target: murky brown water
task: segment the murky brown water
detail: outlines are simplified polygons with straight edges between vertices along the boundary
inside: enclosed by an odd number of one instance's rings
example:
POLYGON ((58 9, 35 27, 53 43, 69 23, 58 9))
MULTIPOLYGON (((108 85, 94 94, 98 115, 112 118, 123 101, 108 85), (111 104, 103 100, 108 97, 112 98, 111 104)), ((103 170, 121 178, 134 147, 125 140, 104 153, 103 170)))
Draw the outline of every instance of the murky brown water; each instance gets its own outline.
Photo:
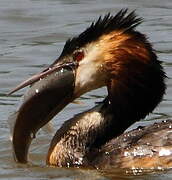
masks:
MULTIPOLYGON (((159 59, 163 61, 168 77, 168 90, 163 102, 146 120, 139 123, 147 124, 150 120, 168 118, 172 116, 172 62, 172 0, 110 0, 105 1, 101 0, 22 0, 0 0, 0 179, 25 179, 29 180, 40 179, 76 180, 83 179, 95 180, 112 179, 124 180, 128 179, 141 180, 159 180, 163 179, 168 180, 172 179, 172 171, 163 171, 143 172, 138 170, 128 171, 114 170, 105 174, 97 171, 78 169, 52 168, 45 166, 45 157, 50 140, 52 137, 41 131, 38 135, 38 139, 33 143, 30 157, 32 164, 28 165, 24 165, 16 164, 13 159, 9 137, 9 130, 7 121, 9 114, 15 110, 22 94, 26 90, 22 90, 9 97, 5 95, 8 92, 17 84, 31 75, 40 71, 54 60, 60 53, 67 38, 77 34, 83 30, 89 25, 91 21, 108 12, 116 13, 119 9, 128 7, 130 10, 137 9, 137 13, 146 20, 138 29, 147 34, 158 53, 159 59)), ((55 128, 59 128, 63 121, 75 114, 93 106, 95 101, 100 101, 104 97, 106 93, 105 89, 99 89, 99 90, 91 92, 83 96, 83 105, 71 104, 54 119, 55 128)))

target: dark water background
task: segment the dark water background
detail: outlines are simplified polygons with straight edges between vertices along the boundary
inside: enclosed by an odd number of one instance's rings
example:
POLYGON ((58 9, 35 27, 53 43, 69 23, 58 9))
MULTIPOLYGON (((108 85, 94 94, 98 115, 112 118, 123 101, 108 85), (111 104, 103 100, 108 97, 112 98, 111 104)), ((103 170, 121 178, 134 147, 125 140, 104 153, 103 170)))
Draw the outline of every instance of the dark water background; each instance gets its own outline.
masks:
MULTIPOLYGON (((140 170, 132 170, 128 171, 114 170, 105 174, 97 171, 78 169, 53 168, 45 166, 45 157, 48 145, 52 137, 44 132, 40 132, 37 139, 32 145, 30 158, 33 164, 25 165, 16 164, 13 159, 9 137, 9 130, 7 121, 9 114, 15 110, 19 101, 25 90, 22 90, 9 97, 6 96, 6 93, 23 80, 40 71, 53 61, 60 53, 66 39, 81 32, 94 20, 100 15, 110 12, 114 14, 122 8, 136 9, 139 16, 144 17, 145 21, 138 29, 147 35, 157 51, 159 59, 163 61, 163 65, 169 78, 167 81, 168 89, 163 101, 156 110, 141 123, 148 124, 151 120, 155 119, 159 120, 168 118, 172 116, 172 61, 171 57, 172 49, 172 0, 114 0, 60 0, 0 0, 0 179, 25 179, 30 180, 39 179, 78 180, 83 179, 98 180, 109 179, 126 180, 130 179, 139 180, 168 180, 172 179, 172 171, 168 170, 153 171, 151 172, 148 171, 144 172, 140 170)), ((54 119, 54 123, 55 129, 59 128, 63 121, 75 114, 93 106, 95 101, 101 101, 106 93, 105 89, 99 89, 99 90, 91 92, 83 96, 82 101, 83 105, 73 104, 70 105, 54 119)))

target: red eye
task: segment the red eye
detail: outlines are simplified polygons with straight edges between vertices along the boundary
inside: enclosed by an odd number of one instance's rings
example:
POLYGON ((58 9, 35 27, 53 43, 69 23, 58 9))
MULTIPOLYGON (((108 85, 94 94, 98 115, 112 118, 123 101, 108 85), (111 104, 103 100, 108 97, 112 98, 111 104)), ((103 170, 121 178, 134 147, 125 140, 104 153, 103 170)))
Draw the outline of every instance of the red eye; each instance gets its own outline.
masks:
POLYGON ((84 52, 80 51, 75 53, 74 54, 74 60, 77 61, 81 61, 84 57, 84 52))

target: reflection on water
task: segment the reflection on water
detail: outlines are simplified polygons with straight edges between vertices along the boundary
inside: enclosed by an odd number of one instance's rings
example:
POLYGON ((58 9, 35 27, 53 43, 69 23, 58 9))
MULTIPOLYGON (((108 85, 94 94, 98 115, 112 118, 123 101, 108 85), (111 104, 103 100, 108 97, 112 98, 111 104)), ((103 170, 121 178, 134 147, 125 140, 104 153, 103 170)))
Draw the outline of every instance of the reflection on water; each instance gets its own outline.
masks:
MULTIPOLYGON (((77 34, 86 28, 90 22, 99 16, 108 12, 116 13, 121 8, 137 9, 137 13, 141 16, 145 18, 145 21, 138 29, 147 34, 157 51, 160 60, 164 62, 163 64, 169 78, 167 81, 168 85, 167 93, 164 100, 146 120, 138 123, 146 124, 153 120, 161 120, 172 116, 172 112, 171 108, 172 104, 172 83, 171 79, 172 75, 172 63, 171 59, 172 47, 172 0, 162 0, 152 1, 130 0, 126 1, 122 0, 106 0, 108 1, 98 0, 93 1, 75 0, 21 0, 0 0, 0 7, 0 82, 1 86, 0 95, 0 175, 1 179, 55 179, 61 180, 72 179, 120 179, 118 180, 133 179, 139 180, 144 179, 157 180, 164 179, 168 180, 172 178, 172 173, 169 171, 163 171, 161 170, 149 172, 138 170, 133 171, 115 170, 111 172, 102 173, 94 170, 70 169, 62 169, 45 166, 45 159, 48 146, 52 137, 41 131, 38 134, 38 138, 33 143, 31 150, 31 164, 27 165, 21 165, 14 162, 12 155, 11 144, 9 138, 9 129, 7 123, 7 119, 10 113, 16 109, 21 97, 25 90, 22 90, 9 97, 5 96, 12 88, 25 79, 35 73, 40 71, 58 57, 67 38, 77 34)), ((57 129, 61 125, 63 121, 75 114, 93 106, 95 102, 102 100, 106 93, 104 88, 89 93, 80 98, 81 103, 71 104, 55 118, 54 125, 57 129)))

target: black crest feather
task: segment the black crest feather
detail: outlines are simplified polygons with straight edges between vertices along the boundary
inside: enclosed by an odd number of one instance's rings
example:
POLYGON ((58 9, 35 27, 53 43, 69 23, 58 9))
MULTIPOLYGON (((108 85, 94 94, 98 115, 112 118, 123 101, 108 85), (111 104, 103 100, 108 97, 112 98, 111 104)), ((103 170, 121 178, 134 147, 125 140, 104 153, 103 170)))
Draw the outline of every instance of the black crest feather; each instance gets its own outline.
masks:
POLYGON ((122 9, 114 16, 113 16, 109 13, 102 18, 101 15, 97 21, 92 23, 90 27, 89 27, 83 32, 80 35, 68 40, 65 45, 63 51, 61 55, 62 56, 72 53, 74 50, 78 49, 91 42, 96 40, 101 36, 105 34, 107 34, 115 30, 122 30, 125 32, 133 31, 135 27, 141 23, 142 22, 142 18, 137 17, 135 13, 135 11, 133 11, 127 15, 127 13, 128 9, 122 9))

